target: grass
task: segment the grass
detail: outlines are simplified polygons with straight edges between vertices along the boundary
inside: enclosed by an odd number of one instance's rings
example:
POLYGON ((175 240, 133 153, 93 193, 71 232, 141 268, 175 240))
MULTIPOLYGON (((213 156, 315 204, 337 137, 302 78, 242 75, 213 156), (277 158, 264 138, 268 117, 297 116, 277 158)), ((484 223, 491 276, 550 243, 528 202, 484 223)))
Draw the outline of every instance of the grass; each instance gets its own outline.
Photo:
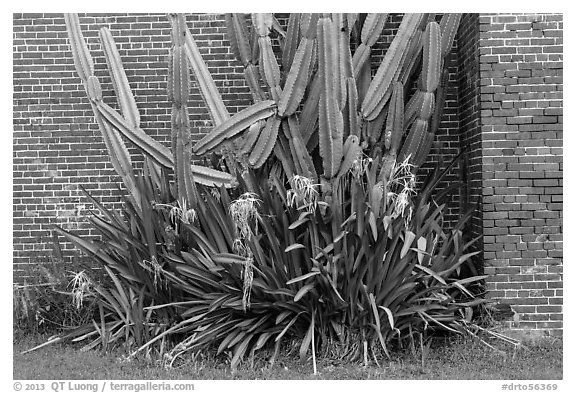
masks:
POLYGON ((328 359, 318 359, 318 374, 313 376, 311 361, 301 364, 295 354, 285 353, 271 367, 264 357, 256 356, 252 368, 249 361, 244 362, 235 373, 230 372, 229 361, 225 356, 217 359, 209 356, 189 357, 181 360, 171 368, 164 368, 159 361, 140 359, 129 361, 123 360, 122 351, 101 352, 96 350, 80 352, 79 347, 71 344, 55 344, 24 355, 19 353, 45 341, 46 337, 36 336, 23 336, 15 339, 13 344, 14 354, 13 376, 15 380, 101 379, 124 380, 136 379, 145 380, 215 380, 238 379, 248 380, 263 379, 283 380, 318 379, 346 379, 350 380, 369 379, 404 380, 558 380, 563 378, 562 367, 562 341, 558 340, 526 345, 516 349, 496 343, 501 353, 470 339, 455 338, 439 340, 432 345, 423 362, 420 352, 415 355, 405 352, 392 354, 392 360, 376 365, 349 364, 328 359))

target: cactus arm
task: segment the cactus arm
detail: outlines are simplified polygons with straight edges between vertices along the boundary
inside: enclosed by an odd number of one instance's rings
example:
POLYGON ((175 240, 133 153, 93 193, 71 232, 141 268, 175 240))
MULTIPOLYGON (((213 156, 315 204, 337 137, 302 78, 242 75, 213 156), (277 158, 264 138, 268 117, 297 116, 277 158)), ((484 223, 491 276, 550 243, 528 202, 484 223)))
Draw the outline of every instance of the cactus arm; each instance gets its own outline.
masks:
MULTIPOLYGON (((355 76, 357 88, 358 96, 358 101, 360 105, 364 100, 367 92, 372 81, 371 69, 371 65, 369 61, 363 63, 362 67, 357 71, 357 68, 354 67, 355 76)), ((370 53, 368 50, 368 57, 370 53)))
POLYGON ((418 90, 415 95, 412 105, 409 104, 409 112, 406 117, 408 125, 414 121, 410 127, 410 131, 398 158, 402 160, 409 156, 412 164, 423 161, 422 155, 425 149, 425 145, 431 145, 431 139, 433 136, 428 135, 429 123, 430 119, 434 113, 435 101, 435 97, 434 93, 438 86, 442 73, 441 69, 442 65, 441 29, 439 24, 434 21, 430 21, 426 26, 423 39, 422 71, 418 83, 418 90))
POLYGON ((225 21, 227 29, 227 36, 230 42, 231 48, 237 60, 245 67, 252 62, 252 56, 248 30, 243 20, 243 14, 227 14, 225 16, 225 21))
MULTIPOLYGON (((385 25, 388 15, 387 13, 371 13, 366 16, 361 32, 361 42, 355 52, 352 60, 353 62, 354 75, 356 79, 358 79, 362 68, 370 58, 371 48, 377 41, 385 25)), ((348 26, 353 26, 350 22, 348 26)))
POLYGON ((290 178, 294 175, 295 171, 294 164, 293 160, 292 160, 287 157, 289 156, 288 152, 290 152, 289 144, 286 138, 283 134, 278 134, 277 142, 274 147, 274 153, 281 163, 285 173, 288 178, 290 178))
POLYGON ((169 149, 146 134, 143 130, 138 127, 131 127, 121 115, 112 108, 100 100, 96 105, 98 113, 102 115, 104 119, 126 138, 140 149, 154 161, 163 167, 170 168, 173 166, 173 159, 169 149))
POLYGON ((244 76, 253 97, 256 102, 264 99, 264 94, 260 86, 260 82, 258 70, 254 64, 255 60, 250 43, 250 38, 243 14, 225 14, 225 18, 227 30, 227 35, 231 44, 232 50, 236 58, 244 66, 244 76))
POLYGON ((439 127, 445 103, 447 92, 447 87, 449 79, 449 72, 447 68, 445 68, 442 74, 442 78, 436 92, 436 101, 434 107, 434 113, 432 119, 430 130, 431 133, 435 134, 439 127))
POLYGON ((281 121, 279 117, 275 116, 270 118, 266 121, 266 125, 260 134, 248 158, 248 162, 252 167, 257 168, 261 167, 272 152, 274 148, 278 136, 278 132, 281 121))
POLYGON ((442 57, 446 57, 450 51, 459 26, 462 14, 460 13, 448 13, 443 15, 440 24, 441 28, 442 42, 442 57))
POLYGON ((301 15, 298 13, 291 13, 289 17, 284 48, 282 55, 282 63, 283 69, 286 74, 290 71, 296 52, 299 46, 301 40, 300 27, 300 23, 301 15))
MULTIPOLYGON (((100 39, 114 89, 120 109, 121 113, 131 126, 136 127, 140 127, 140 114, 133 94, 131 89, 116 45, 113 36, 108 28, 104 27, 99 30, 100 39)), ((158 174, 161 170, 156 163, 148 162, 150 173, 158 174)), ((125 156, 130 156, 125 145, 122 143, 117 147, 125 150, 125 156)), ((153 177, 159 187, 159 176, 153 177)), ((145 160, 150 160, 147 156, 145 160)))
POLYGON ((352 168, 353 162, 360 158, 361 150, 359 139, 358 136, 354 135, 350 135, 344 144, 343 151, 343 159, 337 175, 337 179, 343 176, 352 168))
POLYGON ((266 100, 257 103, 240 111, 220 125, 216 127, 193 147, 194 152, 201 155, 218 147, 224 141, 234 137, 244 130, 251 126, 255 122, 259 120, 266 119, 276 113, 276 105, 274 101, 270 100, 266 100))
POLYGON ((423 38, 423 47, 422 70, 421 76, 419 80, 419 89, 428 92, 436 91, 442 73, 441 69, 442 65, 442 52, 441 43, 442 45, 441 30, 439 24, 435 22, 430 22, 427 26, 423 38))
POLYGON ((442 78, 436 93, 436 100, 430 126, 428 132, 425 137, 425 141, 420 145, 415 158, 414 165, 418 167, 424 163, 431 149, 435 136, 440 124, 444 107, 446 95, 446 91, 449 77, 448 69, 445 68, 443 74, 442 78))
POLYGON ((382 131, 388 111, 387 111, 386 106, 378 115, 375 119, 364 123, 362 134, 363 140, 368 142, 369 145, 372 146, 378 142, 382 134, 382 131))
POLYGON ((309 92, 305 101, 304 102, 300 118, 300 129, 303 140, 311 150, 316 146, 309 146, 308 143, 318 127, 318 111, 321 87, 319 74, 317 71, 313 77, 309 87, 309 92))
POLYGON ((300 168, 300 174, 310 179, 314 182, 318 182, 318 177, 313 163, 312 158, 308 151, 306 146, 303 141, 301 137, 298 135, 290 141, 290 147, 297 162, 300 168))
POLYGON ((113 85, 121 112, 131 126, 138 127, 140 124, 140 115, 133 95, 130 88, 127 77, 124 70, 122 62, 110 30, 104 27, 99 32, 101 42, 113 85))
POLYGON ((212 187, 218 187, 223 186, 229 188, 233 186, 234 179, 232 175, 228 173, 198 165, 191 165, 191 172, 195 181, 201 184, 212 187))
POLYGON ((404 118, 404 132, 408 129, 417 118, 419 109, 422 107, 424 99, 424 92, 420 90, 416 90, 410 99, 405 107, 404 118))
POLYGON ((289 145, 297 174, 311 179, 315 182, 317 181, 317 177, 312 158, 306 147, 306 145, 301 136, 299 123, 297 117, 294 115, 282 120, 282 128, 286 136, 289 140, 289 145))
POLYGON ((388 15, 387 13, 369 13, 366 17, 361 33, 361 40, 366 46, 371 47, 375 44, 385 25, 388 15))
POLYGON ((271 40, 269 35, 272 24, 272 14, 252 14, 253 27, 258 34, 258 45, 260 53, 260 62, 259 60, 260 73, 266 83, 269 87, 272 98, 278 103, 282 94, 282 90, 280 87, 280 70, 273 51, 271 40))
POLYGON ((172 36, 171 59, 168 76, 169 99, 172 103, 172 116, 171 120, 175 174, 175 180, 178 198, 189 202, 191 206, 195 206, 198 200, 198 194, 191 171, 190 130, 189 116, 187 108, 190 88, 190 76, 185 47, 185 37, 187 29, 184 14, 171 14, 170 19, 172 26, 172 36))
POLYGON ((348 13, 344 15, 346 15, 347 23, 349 27, 349 33, 351 33, 354 25, 358 19, 359 14, 357 13, 348 13))
POLYGON ((384 140, 385 148, 389 150, 395 157, 404 131, 404 85, 400 82, 396 82, 393 91, 386 121, 384 140))
POLYGON ((344 42, 348 38, 347 30, 342 30, 347 28, 346 20, 343 13, 332 13, 331 18, 337 47, 335 51, 337 60, 337 73, 336 78, 334 78, 336 98, 337 98, 338 109, 342 111, 345 105, 346 97, 347 99, 345 78, 346 78, 345 70, 347 57, 346 54, 346 48, 344 42))
POLYGON ((268 13, 258 13, 256 14, 252 14, 252 20, 253 26, 258 35, 258 45, 260 52, 260 62, 261 72, 268 85, 272 88, 280 84, 280 72, 272 48, 271 40, 269 36, 272 25, 272 14, 268 13))
POLYGON ((241 149, 240 154, 250 154, 256 142, 266 123, 267 122, 263 120, 259 120, 251 125, 244 135, 244 140, 241 149))
POLYGON ((382 110, 390 97, 393 84, 400 71, 402 61, 404 54, 415 35, 424 17, 424 14, 406 14, 398 30, 397 34, 385 55, 372 82, 369 87, 362 105, 362 115, 368 120, 372 120, 376 118, 382 110))
POLYGON ((413 163, 416 158, 416 153, 418 149, 420 144, 423 143, 425 137, 428 130, 428 122, 424 120, 418 119, 412 124, 412 126, 398 156, 397 161, 404 161, 410 155, 410 161, 413 163))
POLYGON ((411 160, 414 165, 418 167, 424 163, 432 145, 435 135, 440 123, 444 106, 449 75, 447 68, 444 65, 444 59, 449 53, 461 18, 461 14, 445 14, 442 19, 439 26, 434 20, 428 23, 424 36, 423 71, 419 83, 420 89, 427 92, 422 105, 418 119, 426 119, 432 122, 423 136, 411 160), (433 91, 436 91, 435 102, 433 91))
POLYGON ((280 50, 281 55, 281 57, 284 51, 286 38, 286 33, 275 16, 272 13, 272 22, 271 29, 276 35, 276 36, 280 50))
POLYGON ((303 37, 296 52, 281 95, 279 105, 279 116, 291 116, 297 109, 304 96, 307 85, 309 79, 313 61, 313 50, 314 40, 303 37))
POLYGON ((69 13, 65 14, 64 13, 67 30, 76 70, 82 81, 86 84, 88 77, 94 75, 94 65, 93 60, 89 52, 88 47, 82 35, 77 14, 67 14, 69 13))
POLYGON ((72 51, 75 67, 85 87, 87 93, 90 99, 90 104, 103 139, 110 156, 110 160, 115 171, 120 176, 136 206, 141 207, 141 199, 134 175, 131 161, 129 153, 118 132, 113 129, 100 114, 97 108, 97 102, 102 100, 102 96, 100 84, 98 80, 94 75, 94 65, 86 43, 82 34, 77 14, 65 14, 65 23, 72 51))
POLYGON ((207 106, 216 127, 231 117, 225 106, 214 81, 210 74, 206 65, 203 60, 199 50, 194 40, 186 26, 185 39, 185 47, 188 60, 199 87, 202 96, 207 106))
POLYGON ((316 28, 318 20, 322 14, 314 13, 305 13, 301 15, 301 20, 300 27, 301 35, 312 39, 316 37, 317 32, 317 28, 316 28))
MULTIPOLYGON (((409 48, 406 53, 398 80, 402 82, 407 90, 410 86, 409 82, 414 74, 418 69, 421 65, 422 55, 422 50, 423 30, 418 30, 416 33, 414 38, 411 43, 409 48)), ((407 94, 406 90, 404 94, 407 94)))
POLYGON ((317 28, 318 36, 318 67, 320 76, 319 127, 319 138, 320 154, 323 160, 324 176, 328 179, 332 178, 336 173, 339 167, 342 158, 343 138, 343 122, 342 115, 338 107, 338 94, 337 92, 339 77, 338 61, 336 52, 338 47, 336 34, 333 22, 329 18, 323 17, 318 22, 317 28))

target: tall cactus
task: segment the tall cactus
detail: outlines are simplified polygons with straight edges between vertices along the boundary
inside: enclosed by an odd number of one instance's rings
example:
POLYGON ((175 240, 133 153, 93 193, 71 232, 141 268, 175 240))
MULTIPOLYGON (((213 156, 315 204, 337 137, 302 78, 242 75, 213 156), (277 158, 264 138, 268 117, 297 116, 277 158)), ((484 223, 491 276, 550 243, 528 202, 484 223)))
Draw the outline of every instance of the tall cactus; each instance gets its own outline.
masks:
MULTIPOLYGON (((110 153, 111 162, 116 172, 122 179, 135 203, 136 206, 140 206, 140 197, 133 171, 130 156, 127 149, 120 136, 119 132, 112 127, 98 111, 97 106, 102 99, 100 84, 98 80, 94 75, 94 63, 82 34, 79 19, 76 14, 65 14, 65 21, 76 70, 82 81, 90 98, 90 103, 107 149, 110 153)), ((125 77, 120 76, 113 79, 115 87, 119 90, 125 88, 125 77)), ((118 70, 121 70, 121 64, 113 63, 110 58, 109 62, 118 70)), ((106 32, 102 35, 107 36, 106 32)))
MULTIPOLYGON (((189 127, 186 105, 188 84, 188 62, 185 58, 198 60, 199 53, 194 52, 195 45, 181 17, 173 16, 181 21, 176 24, 180 32, 178 36, 185 38, 177 40, 179 48, 176 61, 172 57, 171 64, 177 63, 178 78, 174 78, 174 69, 170 72, 172 80, 169 84, 172 88, 172 96, 176 97, 173 118, 174 135, 181 135, 180 142, 176 142, 179 138, 174 138, 173 151, 155 140, 140 128, 139 113, 111 33, 107 28, 100 29, 100 37, 104 53, 118 101, 121 114, 104 102, 99 81, 94 74, 94 64, 81 31, 78 15, 74 14, 65 14, 65 21, 76 70, 84 85, 103 138, 110 155, 110 159, 115 170, 119 174, 136 206, 140 206, 141 201, 129 153, 121 137, 128 140, 140 149, 147 159, 152 161, 154 165, 147 165, 148 169, 156 165, 174 170, 188 199, 192 197, 195 182, 211 186, 232 186, 234 178, 230 174, 210 168, 205 168, 191 164, 189 135, 184 131, 189 127), (175 85, 179 93, 174 95, 175 85), (175 164, 180 161, 183 165, 175 164)), ((192 64, 192 68, 197 70, 199 84, 204 90, 204 96, 210 104, 211 112, 215 122, 219 124, 230 117, 204 64, 192 64)))
MULTIPOLYGON (((439 24, 434 21, 435 14, 405 14, 398 30, 373 78, 370 73, 371 51, 386 23, 389 14, 369 14, 365 17, 354 14, 292 14, 285 34, 272 14, 225 14, 225 20, 232 51, 242 67, 255 104, 230 116, 182 15, 172 15, 173 41, 170 57, 169 94, 173 109, 172 122, 172 149, 168 149, 148 136, 139 126, 139 115, 110 32, 103 29, 101 38, 121 111, 117 112, 103 101, 91 58, 74 17, 67 17, 76 67, 85 85, 109 150, 113 153, 113 164, 128 186, 133 180, 130 158, 120 137, 133 141, 157 165, 175 170, 178 195, 194 201, 194 181, 212 185, 233 182, 231 174, 207 169, 201 170, 191 164, 191 152, 201 155, 212 152, 237 150, 234 155, 226 155, 228 160, 239 159, 242 165, 258 168, 279 161, 287 176, 297 174, 319 181, 319 174, 327 185, 341 178, 363 154, 376 159, 381 181, 385 182, 395 162, 410 156, 413 164, 420 165, 429 151, 437 127, 446 89, 444 58, 451 47, 460 19, 460 14, 445 14, 439 24), (186 106, 189 84, 188 67, 192 70, 215 127, 192 147, 190 143, 188 114, 186 106), (360 33, 360 45, 353 52, 350 48, 350 30, 355 24, 360 33), (273 51, 274 40, 280 40, 281 68, 273 51), (410 89, 418 69, 417 89, 413 94, 410 89), (263 81, 267 91, 261 90, 263 81), (245 24, 251 20, 251 29, 245 24)), ((233 171, 236 164, 227 162, 233 171)))
POLYGON ((323 17, 318 22, 317 30, 318 38, 318 67, 320 78, 320 88, 319 137, 320 156, 323 158, 324 176, 329 179, 336 174, 339 168, 343 152, 343 122, 342 115, 338 107, 339 81, 340 83, 337 51, 338 45, 336 33, 336 28, 333 21, 327 17, 323 17))
MULTIPOLYGON (((439 25, 434 20, 435 14, 406 14, 373 79, 369 69, 371 48, 376 42, 385 25, 388 14, 367 14, 361 30, 361 43, 352 56, 349 40, 349 23, 356 23, 358 17, 354 14, 294 14, 289 17, 287 33, 282 45, 282 73, 273 54, 270 33, 273 19, 270 14, 251 14, 253 29, 257 42, 260 72, 277 110, 274 116, 284 121, 269 119, 264 126, 262 117, 233 118, 231 132, 222 137, 222 130, 218 127, 195 146, 197 154, 206 153, 205 144, 211 140, 209 150, 217 148, 223 140, 245 134, 247 138, 241 150, 249 155, 248 164, 255 167, 263 165, 272 151, 277 152, 273 159, 280 160, 286 172, 307 173, 311 176, 320 169, 326 181, 334 178, 345 160, 344 139, 349 135, 359 135, 359 145, 369 153, 383 151, 387 168, 410 154, 413 163, 420 162, 429 149, 433 135, 429 125, 433 115, 437 114, 435 92, 442 74, 443 58, 452 42, 459 20, 458 14, 446 14, 439 25), (415 70, 421 68, 420 63, 423 67, 416 93, 412 94, 408 90, 415 70), (319 146, 319 158, 314 158, 309 155, 319 146), (273 144, 273 138, 282 140, 278 146, 273 144), (277 124, 284 132, 278 133, 277 124), (295 115, 299 118, 286 121, 295 115), (410 98, 406 106, 405 97, 410 98)), ((226 16, 233 51, 245 67, 250 55, 247 34, 241 24, 245 19, 244 15, 226 16)), ((383 173, 390 172, 385 168, 380 168, 383 173)))
POLYGON ((187 105, 189 96, 190 84, 190 76, 188 70, 188 62, 185 49, 186 23, 183 15, 170 14, 170 18, 172 26, 172 45, 170 49, 170 55, 168 75, 168 98, 172 105, 172 116, 171 120, 172 130, 172 148, 176 177, 176 190, 178 198, 186 202, 195 209, 198 200, 197 191, 191 175, 191 154, 190 125, 187 105))

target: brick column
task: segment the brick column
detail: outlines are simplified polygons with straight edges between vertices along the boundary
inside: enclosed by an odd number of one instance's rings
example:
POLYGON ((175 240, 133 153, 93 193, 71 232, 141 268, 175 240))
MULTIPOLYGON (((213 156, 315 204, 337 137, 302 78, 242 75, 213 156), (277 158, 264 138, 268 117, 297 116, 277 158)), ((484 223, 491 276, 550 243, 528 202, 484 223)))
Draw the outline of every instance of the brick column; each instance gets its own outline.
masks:
POLYGON ((484 241, 485 272, 492 275, 487 281, 488 296, 493 300, 510 305, 515 314, 507 324, 510 329, 522 330, 527 334, 539 336, 546 334, 561 335, 562 321, 562 135, 563 121, 562 117, 563 25, 562 14, 481 14, 479 18, 480 96, 482 151, 482 214, 484 241))

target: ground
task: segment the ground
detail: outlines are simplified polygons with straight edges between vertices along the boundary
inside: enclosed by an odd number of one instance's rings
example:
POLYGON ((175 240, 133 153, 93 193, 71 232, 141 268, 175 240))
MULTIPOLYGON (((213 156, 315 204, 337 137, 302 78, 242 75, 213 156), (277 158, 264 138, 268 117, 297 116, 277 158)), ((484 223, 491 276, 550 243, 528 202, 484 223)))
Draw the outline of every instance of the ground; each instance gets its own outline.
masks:
POLYGON ((184 379, 188 380, 259 379, 369 379, 405 380, 426 379, 459 380, 559 380, 563 378, 562 361, 563 348, 562 341, 557 339, 528 344, 518 348, 502 343, 493 343, 499 350, 491 349, 475 340, 455 338, 438 340, 430 349, 423 360, 420 352, 413 354, 409 352, 391 354, 391 359, 367 366, 334 361, 329 359, 318 359, 318 374, 314 376, 311 360, 301 364, 296 355, 282 354, 273 366, 269 365, 264 357, 256 357, 253 367, 247 361, 233 374, 225 358, 183 358, 171 368, 166 368, 158 361, 142 359, 127 361, 120 351, 101 352, 97 350, 81 352, 78 347, 71 344, 55 344, 27 354, 19 353, 42 342, 46 337, 25 336, 14 339, 14 354, 13 379, 18 380, 43 379, 48 380, 76 379, 139 380, 167 380, 184 379))

